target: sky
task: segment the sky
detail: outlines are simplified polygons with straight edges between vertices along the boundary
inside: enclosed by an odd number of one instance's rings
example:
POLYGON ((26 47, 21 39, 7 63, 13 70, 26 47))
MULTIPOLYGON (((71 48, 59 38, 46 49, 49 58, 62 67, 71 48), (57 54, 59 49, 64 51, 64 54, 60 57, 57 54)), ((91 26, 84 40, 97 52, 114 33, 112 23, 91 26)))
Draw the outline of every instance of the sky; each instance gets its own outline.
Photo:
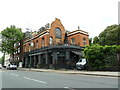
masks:
MULTIPOLYGON (((34 31, 39 29, 41 27, 48 23, 52 23, 55 19, 55 18, 59 18, 61 21, 66 30, 72 31, 78 29, 78 25, 79 26, 81 30, 87 31, 89 33, 89 37, 92 38, 99 35, 99 33, 103 31, 107 26, 115 24, 118 24, 118 4, 119 0, 0 0, 0 31, 4 30, 6 27, 10 27, 10 25, 14 25, 17 27, 22 28, 22 31, 25 32, 26 30, 26 28, 30 28, 34 31)), ((2 54, 0 52, 0 58, 2 54)))

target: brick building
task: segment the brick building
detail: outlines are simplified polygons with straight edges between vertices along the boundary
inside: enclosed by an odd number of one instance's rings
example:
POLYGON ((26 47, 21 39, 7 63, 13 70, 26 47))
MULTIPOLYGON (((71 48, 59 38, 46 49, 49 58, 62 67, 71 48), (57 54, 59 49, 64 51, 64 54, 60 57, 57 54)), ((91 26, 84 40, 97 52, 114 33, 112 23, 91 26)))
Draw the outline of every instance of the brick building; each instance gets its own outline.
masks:
POLYGON ((77 30, 70 32, 66 30, 65 29, 60 20, 56 18, 55 21, 50 24, 49 23, 44 26, 46 27, 42 27, 37 31, 39 32, 32 32, 31 37, 32 38, 29 38, 30 34, 29 33, 31 32, 26 33, 26 35, 23 41, 23 52, 22 50, 23 56, 22 60, 23 66, 23 67, 27 67, 42 68, 64 68, 67 66, 69 66, 74 67, 76 62, 77 62, 82 55, 82 50, 83 50, 85 45, 89 45, 89 37, 88 33, 82 30, 77 30))
POLYGON ((10 54, 9 61, 9 63, 12 63, 17 65, 18 67, 19 65, 19 63, 22 62, 23 54, 23 40, 18 41, 20 42, 15 43, 15 47, 16 51, 14 53, 14 60, 13 58, 13 54, 10 54))

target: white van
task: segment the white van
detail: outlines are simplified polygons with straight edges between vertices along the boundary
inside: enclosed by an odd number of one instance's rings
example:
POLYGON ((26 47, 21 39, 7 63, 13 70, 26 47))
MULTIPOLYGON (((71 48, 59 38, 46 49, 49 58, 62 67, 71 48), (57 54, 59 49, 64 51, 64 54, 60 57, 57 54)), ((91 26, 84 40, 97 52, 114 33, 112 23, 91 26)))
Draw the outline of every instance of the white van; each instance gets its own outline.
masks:
POLYGON ((86 67, 86 63, 87 63, 85 58, 81 58, 76 64, 76 68, 80 70, 83 69, 87 68, 86 67))
POLYGON ((16 70, 17 69, 17 65, 13 64, 8 64, 6 67, 7 71, 8 69, 11 70, 11 69, 14 70, 12 69, 16 70))

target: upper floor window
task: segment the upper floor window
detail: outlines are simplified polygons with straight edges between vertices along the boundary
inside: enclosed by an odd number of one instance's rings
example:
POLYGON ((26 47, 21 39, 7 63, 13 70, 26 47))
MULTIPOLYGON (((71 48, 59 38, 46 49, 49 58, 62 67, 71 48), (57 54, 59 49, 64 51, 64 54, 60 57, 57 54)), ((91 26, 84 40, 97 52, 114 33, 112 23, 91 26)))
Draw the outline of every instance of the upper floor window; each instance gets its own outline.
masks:
POLYGON ((61 32, 60 28, 56 28, 55 31, 55 36, 56 38, 60 38, 61 40, 61 32))
POLYGON ((83 44, 86 45, 86 38, 83 38, 83 44))
POLYGON ((45 42, 43 37, 42 39, 42 46, 43 48, 45 46, 45 42))
POLYGON ((71 38, 71 44, 75 44, 75 38, 71 38))
POLYGON ((38 39, 36 42, 36 48, 38 48, 38 39))
POLYGON ((24 52, 26 52, 26 44, 24 47, 24 52))
POLYGON ((17 44, 20 45, 20 43, 17 44))
POLYGON ((19 57, 17 57, 17 60, 19 60, 19 57))
POLYGON ((53 39, 54 38, 50 37, 50 45, 54 44, 53 43, 53 39))
POLYGON ((29 43, 29 53, 31 49, 31 43, 29 43))
POLYGON ((20 53, 20 48, 18 48, 18 53, 20 53))

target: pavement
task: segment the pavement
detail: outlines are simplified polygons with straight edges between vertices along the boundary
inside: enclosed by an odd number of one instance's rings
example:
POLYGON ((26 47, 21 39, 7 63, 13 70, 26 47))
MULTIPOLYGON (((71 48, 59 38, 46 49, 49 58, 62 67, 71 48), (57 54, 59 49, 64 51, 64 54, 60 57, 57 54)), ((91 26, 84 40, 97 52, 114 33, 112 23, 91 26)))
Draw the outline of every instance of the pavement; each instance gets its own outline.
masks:
POLYGON ((26 68, 18 68, 18 70, 26 71, 30 71, 43 72, 53 72, 57 73, 70 74, 75 74, 88 75, 100 76, 104 76, 115 77, 120 77, 120 72, 114 71, 90 71, 76 70, 68 70, 62 69, 58 70, 50 69, 38 69, 30 68, 32 69, 26 68))

